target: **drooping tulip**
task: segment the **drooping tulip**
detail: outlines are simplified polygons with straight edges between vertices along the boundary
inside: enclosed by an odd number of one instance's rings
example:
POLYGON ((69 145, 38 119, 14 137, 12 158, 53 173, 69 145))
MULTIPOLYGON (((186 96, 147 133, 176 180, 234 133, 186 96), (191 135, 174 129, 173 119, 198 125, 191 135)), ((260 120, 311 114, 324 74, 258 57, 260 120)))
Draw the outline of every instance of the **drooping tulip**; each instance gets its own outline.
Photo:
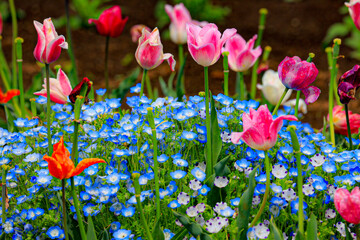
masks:
POLYGON ((336 190, 334 197, 334 203, 336 208, 339 213, 347 222, 355 224, 359 224, 360 222, 360 191, 359 187, 355 187, 351 192, 351 193, 346 189, 340 188, 336 190))
POLYGON ((163 54, 163 46, 161 42, 159 32, 156 27, 151 33, 144 28, 142 31, 142 35, 139 39, 138 46, 135 55, 136 60, 141 67, 146 70, 150 70, 155 68, 161 64, 166 59, 170 67, 173 72, 175 69, 176 62, 172 54, 168 53, 163 54))
POLYGON ((133 42, 137 42, 141 36, 142 35, 142 31, 144 28, 148 31, 149 31, 150 33, 151 29, 145 25, 141 24, 137 24, 139 25, 133 25, 135 26, 131 27, 130 32, 132 39, 133 42))
POLYGON ((61 52, 61 48, 66 49, 68 48, 68 44, 65 40, 65 36, 61 35, 59 37, 52 22, 51 18, 46 18, 42 24, 34 20, 34 25, 38 34, 38 41, 33 53, 36 60, 42 63, 49 64, 55 61, 59 58, 61 52))
POLYGON ((187 42, 189 51, 194 60, 201 66, 207 67, 216 63, 220 57, 222 48, 227 40, 236 34, 236 29, 226 29, 222 36, 215 24, 208 24, 202 27, 189 23, 187 26, 187 42))
POLYGON ((3 93, 1 89, 0 90, 0 104, 4 104, 11 100, 14 97, 20 95, 20 91, 16 89, 10 90, 4 93, 3 93))
POLYGON ((238 34, 236 34, 227 41, 225 45, 224 51, 229 52, 228 61, 230 69, 236 72, 243 72, 247 70, 252 67, 260 55, 261 55, 262 51, 261 47, 259 46, 254 49, 253 47, 257 37, 256 35, 246 43, 246 41, 238 34))
MULTIPOLYGON (((333 109, 333 120, 335 132, 339 134, 347 136, 348 134, 347 129, 346 114, 342 106, 335 106, 333 109)), ((358 133, 358 131, 360 127, 360 114, 355 114, 350 111, 348 112, 349 116, 350 128, 352 134, 358 133)), ((329 122, 329 115, 327 118, 329 122)))
POLYGON ((92 86, 92 82, 86 77, 84 77, 82 81, 74 87, 74 88, 69 95, 69 98, 72 103, 75 103, 77 98, 77 96, 81 94, 81 91, 84 85, 87 85, 87 92, 85 94, 85 98, 87 97, 90 92, 92 86))
POLYGON ((231 133, 231 141, 235 144, 242 140, 250 147, 257 150, 268 150, 276 144, 278 132, 279 132, 283 124, 283 120, 297 121, 296 117, 291 115, 287 115, 281 116, 273 120, 272 115, 268 109, 267 105, 261 105, 257 111, 251 108, 250 109, 250 113, 244 113, 242 118, 243 122, 243 132, 235 132, 231 133))
MULTIPOLYGON (((262 78, 262 85, 258 84, 257 86, 262 92, 266 100, 268 100, 272 105, 276 105, 279 101, 281 97, 281 93, 285 90, 285 87, 282 83, 279 78, 278 73, 272 70, 267 70, 264 74, 262 78)), ((282 102, 286 102, 286 101, 290 96, 293 90, 289 90, 285 96, 282 102)))
POLYGON ((278 67, 278 71, 279 77, 282 82, 287 88, 303 92, 305 96, 305 103, 307 104, 315 102, 318 98, 321 92, 320 89, 314 86, 309 86, 315 80, 318 73, 318 69, 316 67, 314 63, 310 63, 306 61, 302 61, 299 57, 295 56, 291 58, 287 57, 280 63, 278 67))
POLYGON ((170 38, 175 44, 179 44, 179 45, 187 43, 187 39, 186 24, 191 22, 192 21, 191 16, 188 10, 184 5, 185 4, 181 3, 179 4, 178 4, 173 7, 170 5, 166 4, 165 6, 165 10, 169 17, 171 21, 169 28, 170 28, 170 38))
POLYGON ((49 171, 52 176, 61 180, 75 176, 80 174, 88 167, 95 164, 100 163, 106 163, 104 160, 95 158, 84 159, 78 164, 76 169, 73 162, 70 158, 70 153, 64 145, 63 137, 61 137, 60 141, 54 145, 54 150, 51 157, 47 155, 43 156, 44 160, 48 162, 48 167, 49 171))
POLYGON ((128 19, 128 17, 122 18, 121 10, 120 6, 114 6, 110 8, 103 11, 100 16, 99 19, 89 19, 88 22, 90 24, 94 23, 96 26, 97 30, 100 35, 107 36, 114 38, 120 36, 128 19))
POLYGON ((356 91, 360 86, 360 67, 359 65, 355 65, 352 69, 346 72, 340 77, 338 85, 338 94, 340 98, 340 102, 344 104, 348 104, 351 100, 355 99, 355 95, 356 91))
POLYGON ((350 0, 350 2, 345 2, 345 5, 348 7, 350 15, 356 27, 360 30, 360 0, 350 0))
MULTIPOLYGON (((72 89, 70 82, 67 76, 62 70, 63 69, 59 69, 57 73, 57 78, 50 78, 50 100, 56 103, 63 104, 65 104, 67 101, 72 89)), ((46 79, 44 79, 43 89, 41 91, 33 93, 35 94, 35 95, 47 97, 46 79)))

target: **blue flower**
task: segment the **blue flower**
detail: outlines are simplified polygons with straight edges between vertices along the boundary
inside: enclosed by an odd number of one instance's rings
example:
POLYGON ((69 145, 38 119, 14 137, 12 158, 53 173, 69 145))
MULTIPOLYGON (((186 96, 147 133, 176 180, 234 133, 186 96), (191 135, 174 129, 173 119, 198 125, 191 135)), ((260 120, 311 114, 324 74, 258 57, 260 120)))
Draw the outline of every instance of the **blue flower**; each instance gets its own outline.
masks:
POLYGON ((46 233, 48 237, 50 237, 52 239, 59 239, 62 234, 63 236, 64 232, 60 227, 56 226, 54 227, 50 227, 46 233))
POLYGON ((99 96, 103 96, 106 92, 108 90, 104 89, 101 88, 96 90, 96 94, 99 96))
POLYGON ((141 87, 141 83, 137 83, 135 86, 130 88, 130 92, 133 93, 140 93, 141 87))
POLYGON ((122 208, 121 212, 122 216, 127 217, 131 217, 133 216, 135 212, 135 208, 133 207, 130 207, 126 208, 122 208))
POLYGON ((201 181, 205 180, 206 176, 205 172, 202 171, 199 167, 195 167, 195 168, 191 170, 191 174, 198 180, 201 181))
POLYGON ((196 137, 197 139, 197 134, 193 132, 187 131, 183 131, 181 137, 183 139, 185 139, 191 141, 195 139, 196 137))
POLYGON ((170 176, 174 179, 180 179, 184 177, 186 174, 187 176, 187 172, 186 172, 182 170, 177 170, 173 172, 170 172, 170 176))
POLYGON ((176 200, 172 200, 167 206, 170 208, 175 209, 181 206, 181 204, 176 200))

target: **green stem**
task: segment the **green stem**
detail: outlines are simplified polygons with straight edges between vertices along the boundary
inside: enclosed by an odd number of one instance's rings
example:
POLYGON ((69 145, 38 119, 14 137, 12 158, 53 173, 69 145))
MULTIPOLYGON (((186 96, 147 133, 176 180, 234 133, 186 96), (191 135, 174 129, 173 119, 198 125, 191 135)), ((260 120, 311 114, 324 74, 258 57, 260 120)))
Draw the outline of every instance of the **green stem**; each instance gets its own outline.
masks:
POLYGON ((66 204, 65 189, 65 179, 62 179, 62 202, 63 218, 63 224, 65 235, 65 239, 67 240, 69 239, 68 235, 67 218, 66 204))
POLYGON ((2 36, 0 36, 0 72, 2 80, 6 90, 7 91, 11 89, 10 83, 9 83, 11 80, 10 71, 8 67, 7 62, 4 55, 2 48, 2 36))
MULTIPOLYGON (((9 0, 9 6, 11 15, 12 23, 12 30, 13 44, 15 43, 15 39, 17 38, 18 32, 17 21, 16 10, 14 2, 14 0, 9 0)), ((13 89, 17 89, 17 83, 16 64, 16 49, 14 45, 13 45, 12 52, 12 87, 13 89)))
POLYGON ((6 171, 4 166, 3 165, 2 172, 2 224, 4 224, 6 220, 6 171))
POLYGON ((297 117, 298 117, 299 99, 300 99, 301 91, 297 91, 296 97, 295 112, 294 116, 297 117))
POLYGON ((139 213, 140 211, 140 217, 144 228, 146 233, 147 237, 148 240, 153 240, 152 236, 151 234, 147 223, 144 214, 140 198, 141 194, 140 186, 139 184, 139 180, 140 174, 138 173, 133 173, 132 175, 135 191, 135 196, 137 201, 138 209, 139 213))
POLYGON ((228 88, 229 72, 228 58, 229 52, 224 52, 222 53, 223 57, 223 61, 224 77, 224 95, 229 96, 228 88))
POLYGON ((48 151, 49 149, 48 155, 51 156, 53 151, 52 141, 51 130, 51 111, 50 92, 50 69, 49 64, 46 63, 45 65, 46 71, 46 82, 47 100, 47 129, 48 147, 48 151))
POLYGON ((148 120, 150 127, 152 130, 153 153, 154 169, 155 190, 156 196, 156 219, 157 221, 160 217, 160 203, 159 184, 159 171, 157 156, 158 148, 157 144, 156 131, 154 119, 153 110, 151 107, 147 109, 148 113, 148 120))
POLYGON ((238 99, 243 100, 245 100, 245 90, 244 77, 243 72, 237 72, 237 81, 239 81, 239 95, 238 99))
MULTIPOLYGON (((179 65, 180 67, 183 66, 184 60, 184 54, 183 45, 179 44, 181 45, 178 45, 179 61, 179 65)), ((184 70, 181 78, 181 83, 182 93, 185 94, 185 77, 184 70)))
POLYGON ((353 146, 351 133, 351 129, 349 117, 348 108, 348 104, 343 104, 345 105, 345 109, 346 117, 347 127, 349 142, 349 149, 350 151, 353 150, 353 146))
POLYGON ((109 41, 110 37, 108 36, 106 37, 105 52, 105 79, 106 89, 106 93, 105 97, 108 96, 109 96, 110 92, 108 91, 110 91, 109 87, 108 66, 108 57, 109 45, 109 41))
POLYGON ((206 122, 207 139, 206 144, 206 176, 209 177, 212 175, 213 171, 212 159, 211 150, 211 126, 209 108, 209 86, 208 71, 208 67, 204 67, 204 71, 205 91, 205 102, 206 122))
POLYGON ((151 99, 153 99, 153 93, 151 84, 150 79, 148 75, 146 75, 146 79, 145 80, 148 93, 148 97, 151 99))
POLYGON ((141 84, 141 88, 139 96, 141 98, 143 96, 144 90, 145 81, 147 73, 147 70, 145 69, 143 69, 143 72, 141 84))
POLYGON ((270 189, 270 166, 269 159, 267 151, 265 151, 265 160, 266 178, 266 187, 263 199, 259 210, 251 223, 250 227, 253 227, 257 222, 261 216, 262 212, 263 212, 266 205, 270 189))
MULTIPOLYGON (((262 38, 265 27, 266 20, 266 16, 268 12, 266 8, 261 8, 259 11, 260 16, 259 23, 257 38, 254 47, 260 46, 262 38)), ((251 88, 250 95, 251 99, 255 99, 256 95, 257 75, 257 71, 259 64, 259 59, 257 59, 252 69, 251 82, 251 88)))
MULTIPOLYGON (((327 54, 327 58, 330 74, 331 76, 332 72, 332 67, 333 63, 332 58, 332 49, 331 47, 327 47, 325 50, 326 54, 327 54)), ((337 105, 341 105, 340 99, 337 93, 337 85, 336 81, 333 81, 333 85, 334 93, 337 103, 337 105)))
POLYGON ((37 116, 36 101, 35 103, 36 99, 35 98, 31 98, 30 101, 32 116, 35 117, 37 116))
POLYGON ((285 88, 285 89, 282 95, 274 109, 272 114, 273 116, 276 115, 277 112, 283 100, 289 89, 290 88, 285 88))
POLYGON ((84 226, 81 213, 80 211, 78 198, 76 189, 74 181, 74 177, 71 177, 71 191, 73 199, 74 206, 76 211, 77 218, 79 225, 81 237, 82 240, 87 240, 87 237, 84 226))
POLYGON ((16 50, 17 58, 16 60, 18 65, 18 78, 19 82, 20 98, 21 116, 23 118, 25 118, 26 113, 25 108, 24 90, 23 83, 22 63, 23 62, 22 55, 22 44, 24 41, 23 39, 18 37, 15 41, 16 46, 16 50))
POLYGON ((69 6, 69 0, 65 0, 65 4, 66 22, 67 39, 68 45, 68 52, 72 65, 72 69, 74 74, 72 78, 70 78, 70 80, 73 86, 77 85, 78 83, 78 76, 76 62, 75 56, 73 48, 72 38, 70 21, 69 6))

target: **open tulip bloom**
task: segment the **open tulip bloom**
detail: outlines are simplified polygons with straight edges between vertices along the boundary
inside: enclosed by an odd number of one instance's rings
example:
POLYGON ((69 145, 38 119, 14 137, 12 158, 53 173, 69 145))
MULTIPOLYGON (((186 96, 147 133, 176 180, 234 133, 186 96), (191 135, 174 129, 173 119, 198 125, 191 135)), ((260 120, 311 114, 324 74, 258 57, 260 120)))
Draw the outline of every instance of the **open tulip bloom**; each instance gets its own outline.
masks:
MULTIPOLYGON (((334 197, 334 202, 336 209, 339 213, 347 222, 355 224, 360 224, 360 191, 359 187, 355 187, 351 192, 351 193, 346 189, 340 188, 336 190, 334 197)), ((360 226, 355 226, 358 227, 360 226)))
POLYGON ((358 0, 350 0, 350 2, 345 2, 345 4, 348 8, 349 9, 349 13, 356 27, 360 30, 360 1, 358 0))
POLYGON ((191 22, 192 21, 191 16, 189 12, 186 8, 183 3, 179 3, 181 4, 178 4, 173 7, 170 5, 166 4, 165 6, 165 10, 169 17, 171 21, 170 26, 170 37, 172 41, 176 44, 181 45, 186 43, 187 41, 186 24, 191 22))
MULTIPOLYGON (((347 128, 346 113, 343 109, 343 106, 335 106, 333 110, 333 121, 336 134, 337 133, 343 135, 348 135, 347 128)), ((349 118, 350 128, 351 134, 355 134, 359 132, 358 131, 360 127, 360 114, 356 114, 349 111, 348 114, 349 114, 349 118)), ((329 120, 329 115, 327 118, 328 122, 329 120)))

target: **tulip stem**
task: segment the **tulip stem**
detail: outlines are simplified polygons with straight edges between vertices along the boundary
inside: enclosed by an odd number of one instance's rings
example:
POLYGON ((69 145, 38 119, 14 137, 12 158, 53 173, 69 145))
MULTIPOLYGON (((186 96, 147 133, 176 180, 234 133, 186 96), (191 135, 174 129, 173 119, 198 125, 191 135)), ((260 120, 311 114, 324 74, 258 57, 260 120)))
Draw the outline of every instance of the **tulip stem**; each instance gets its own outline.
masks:
POLYGON ((244 77, 243 72, 237 72, 236 76, 236 80, 238 89, 238 95, 237 99, 241 100, 245 100, 245 90, 244 77))
POLYGON ((9 6, 11 15, 12 23, 12 35, 13 39, 12 56, 12 87, 13 89, 17 89, 18 87, 17 82, 17 78, 16 59, 16 48, 14 45, 16 37, 17 39, 18 32, 17 21, 16 10, 14 2, 14 0, 9 0, 9 6))
POLYGON ((108 36, 106 36, 105 51, 105 72, 104 70, 105 77, 106 91, 105 98, 107 95, 108 97, 110 92, 109 87, 108 64, 108 59, 109 43, 110 37, 108 36))
POLYGON ((294 116, 297 117, 298 117, 299 99, 300 99, 301 91, 297 91, 296 97, 295 112, 294 116))
POLYGON ((65 193, 66 195, 65 190, 65 179, 60 180, 62 181, 62 203, 63 217, 62 215, 63 219, 63 224, 65 235, 65 239, 67 240, 69 239, 68 235, 67 220, 66 202, 65 193))
POLYGON ((6 220, 6 173, 5 166, 3 166, 2 169, 2 223, 3 227, 6 220))
MULTIPOLYGON (((179 61, 179 65, 180 67, 183 66, 184 62, 184 54, 183 45, 181 44, 178 45, 179 61)), ((181 86, 183 94, 185 94, 185 75, 183 70, 183 74, 181 78, 181 86)))
POLYGON ((141 83, 141 88, 139 96, 141 98, 143 96, 144 90, 144 86, 147 73, 147 70, 145 69, 143 69, 143 73, 141 83))
POLYGON ((146 75, 146 80, 145 78, 146 84, 146 85, 148 93, 148 97, 151 99, 153 99, 153 93, 151 84, 150 80, 149 75, 146 75))
POLYGON ((289 89, 290 88, 285 88, 283 93, 277 104, 274 109, 272 114, 273 116, 276 115, 277 112, 283 100, 289 89))
POLYGON ((80 211, 78 198, 76 189, 74 181, 74 177, 71 177, 71 189, 74 205, 76 212, 77 218, 79 225, 81 237, 82 240, 87 240, 87 237, 84 226, 81 213, 80 211))
POLYGON ((224 95, 229 96, 228 88, 229 72, 228 58, 229 52, 224 52, 222 53, 223 57, 223 61, 224 77, 224 95))
POLYGON ((269 160, 268 153, 265 149, 264 153, 265 155, 265 160, 266 178, 266 187, 263 199, 259 210, 251 223, 250 227, 252 227, 256 224, 259 219, 261 215, 264 210, 267 200, 269 194, 270 186, 270 165, 269 160))
POLYGON ((47 100, 47 129, 48 147, 48 151, 49 149, 48 155, 51 156, 53 151, 52 141, 51 130, 51 111, 50 92, 50 68, 49 64, 46 63, 45 65, 46 73, 46 82, 47 100))
POLYGON ((208 67, 204 67, 204 71, 205 89, 205 102, 206 122, 206 131, 207 135, 206 148, 206 176, 209 177, 212 175, 213 171, 212 159, 211 150, 211 128, 209 108, 209 88, 208 71, 208 67))
POLYGON ((23 39, 18 37, 18 38, 15 39, 16 49, 17 59, 16 59, 18 66, 18 77, 19 83, 20 99, 21 117, 24 118, 25 118, 25 105, 24 92, 23 81, 22 62, 23 62, 22 55, 22 44, 24 40, 23 39))
POLYGON ((4 86, 6 90, 7 91, 11 89, 10 82, 9 84, 10 80, 11 82, 10 71, 2 49, 2 37, 0 34, 0 62, 1 66, 0 71, 0 75, 2 79, 4 86))
POLYGON ((348 108, 348 104, 343 104, 345 105, 345 109, 346 117, 347 127, 349 142, 349 149, 350 151, 353 150, 353 146, 351 133, 351 129, 349 117, 348 108))

